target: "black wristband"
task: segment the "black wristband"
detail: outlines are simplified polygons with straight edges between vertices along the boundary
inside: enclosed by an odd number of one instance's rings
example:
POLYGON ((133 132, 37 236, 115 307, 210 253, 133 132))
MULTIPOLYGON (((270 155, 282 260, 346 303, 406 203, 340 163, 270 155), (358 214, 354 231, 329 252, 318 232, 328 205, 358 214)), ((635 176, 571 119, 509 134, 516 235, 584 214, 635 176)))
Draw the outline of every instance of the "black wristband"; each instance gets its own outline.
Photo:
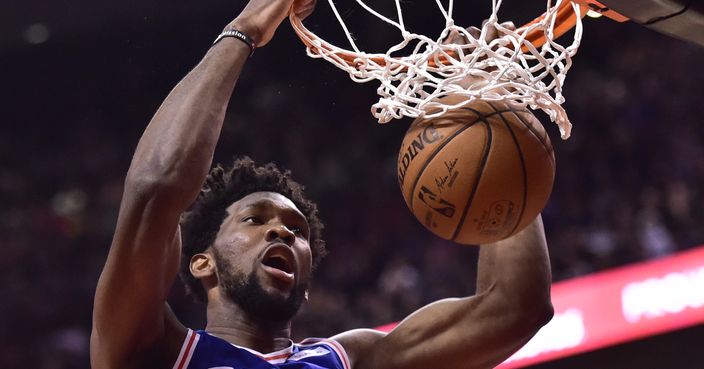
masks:
POLYGON ((250 56, 254 54, 255 47, 254 43, 251 37, 242 32, 238 30, 231 29, 229 30, 224 30, 216 39, 213 43, 213 45, 217 44, 221 40, 226 37, 233 37, 238 39, 245 43, 250 49, 250 56))

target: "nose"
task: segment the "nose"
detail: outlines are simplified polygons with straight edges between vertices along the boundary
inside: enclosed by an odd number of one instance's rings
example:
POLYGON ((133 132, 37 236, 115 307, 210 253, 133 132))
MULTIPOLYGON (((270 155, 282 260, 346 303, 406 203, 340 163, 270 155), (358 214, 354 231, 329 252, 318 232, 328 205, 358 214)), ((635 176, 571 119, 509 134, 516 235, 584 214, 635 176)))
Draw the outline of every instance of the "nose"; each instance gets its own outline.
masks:
POLYGON ((265 237, 267 242, 271 242, 279 238, 281 241, 289 246, 292 246, 295 240, 295 234, 284 225, 280 224, 278 225, 274 225, 267 230, 265 237))

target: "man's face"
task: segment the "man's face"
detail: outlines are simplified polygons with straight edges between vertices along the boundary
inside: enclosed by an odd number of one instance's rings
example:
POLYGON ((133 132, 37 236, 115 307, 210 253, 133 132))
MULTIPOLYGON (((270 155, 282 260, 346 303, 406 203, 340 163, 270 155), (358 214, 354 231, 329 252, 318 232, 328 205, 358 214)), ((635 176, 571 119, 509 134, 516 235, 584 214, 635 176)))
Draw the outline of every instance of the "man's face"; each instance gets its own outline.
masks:
POLYGON ((227 209, 228 215, 221 226, 212 250, 216 262, 219 285, 224 296, 237 304, 251 316, 262 320, 288 321, 295 315, 304 299, 310 281, 312 261, 311 251, 308 240, 309 234, 309 227, 306 219, 291 200, 280 194, 272 192, 257 192, 248 195, 235 202, 227 209))

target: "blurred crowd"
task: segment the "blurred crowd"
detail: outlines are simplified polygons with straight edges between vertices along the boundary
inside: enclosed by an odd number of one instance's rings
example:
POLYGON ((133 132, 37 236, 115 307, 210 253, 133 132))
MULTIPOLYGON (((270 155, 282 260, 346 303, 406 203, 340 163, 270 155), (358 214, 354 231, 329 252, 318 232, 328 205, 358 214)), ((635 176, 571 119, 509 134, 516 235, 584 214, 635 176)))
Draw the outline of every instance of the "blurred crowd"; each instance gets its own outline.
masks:
MULTIPOLYGON (((33 109, 10 109, 9 127, 0 137, 0 267, 4 296, 0 309, 0 368, 86 369, 94 287, 107 254, 122 193, 122 181, 141 131, 167 91, 196 59, 176 56, 172 44, 140 51, 163 57, 152 61, 129 60, 111 66, 109 71, 98 66, 72 66, 66 58, 67 75, 52 82, 63 86, 56 101, 43 100, 33 109), (108 82, 71 77, 84 67, 88 76, 114 75, 108 82)), ((293 172, 320 207, 330 254, 316 272, 310 302, 303 308, 294 327, 294 337, 326 336, 354 327, 373 327, 400 319, 421 305, 443 297, 472 294, 478 253, 475 247, 453 245, 428 233, 407 210, 396 184, 396 156, 407 122, 377 126, 367 110, 374 100, 374 86, 358 86, 322 62, 306 60, 298 48, 293 62, 305 65, 295 74, 285 68, 287 62, 262 49, 240 79, 215 160, 226 163, 235 155, 246 154, 261 162, 274 161, 293 172)), ((557 171, 553 194, 543 214, 556 281, 669 254, 704 243, 704 104, 703 49, 642 30, 625 27, 623 42, 608 53, 601 44, 609 39, 608 30, 589 29, 566 84, 566 107, 574 126, 572 139, 561 141, 553 124, 540 115, 555 144, 557 171)), ((191 327, 202 328, 205 306, 192 303, 177 282, 169 299, 177 314, 191 327)), ((23 85, 17 93, 29 97, 42 93, 23 85)), ((77 51, 79 46, 61 45, 54 53, 77 51)), ((38 60, 25 67, 35 67, 41 77, 38 60)))

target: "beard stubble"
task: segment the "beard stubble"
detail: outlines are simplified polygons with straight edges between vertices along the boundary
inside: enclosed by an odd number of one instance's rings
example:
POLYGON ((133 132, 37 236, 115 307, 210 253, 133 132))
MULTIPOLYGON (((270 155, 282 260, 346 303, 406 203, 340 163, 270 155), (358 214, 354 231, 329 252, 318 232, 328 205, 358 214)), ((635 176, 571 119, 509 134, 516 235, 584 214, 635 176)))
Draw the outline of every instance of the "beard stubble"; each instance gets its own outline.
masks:
POLYGON ((214 256, 218 272, 218 283, 225 296, 232 302, 236 304, 251 317, 262 322, 283 322, 290 321, 296 314, 305 299, 305 292, 309 287, 296 283, 292 288, 287 298, 270 294, 265 291, 257 275, 259 261, 257 259, 249 275, 235 270, 231 263, 216 250, 214 256))

